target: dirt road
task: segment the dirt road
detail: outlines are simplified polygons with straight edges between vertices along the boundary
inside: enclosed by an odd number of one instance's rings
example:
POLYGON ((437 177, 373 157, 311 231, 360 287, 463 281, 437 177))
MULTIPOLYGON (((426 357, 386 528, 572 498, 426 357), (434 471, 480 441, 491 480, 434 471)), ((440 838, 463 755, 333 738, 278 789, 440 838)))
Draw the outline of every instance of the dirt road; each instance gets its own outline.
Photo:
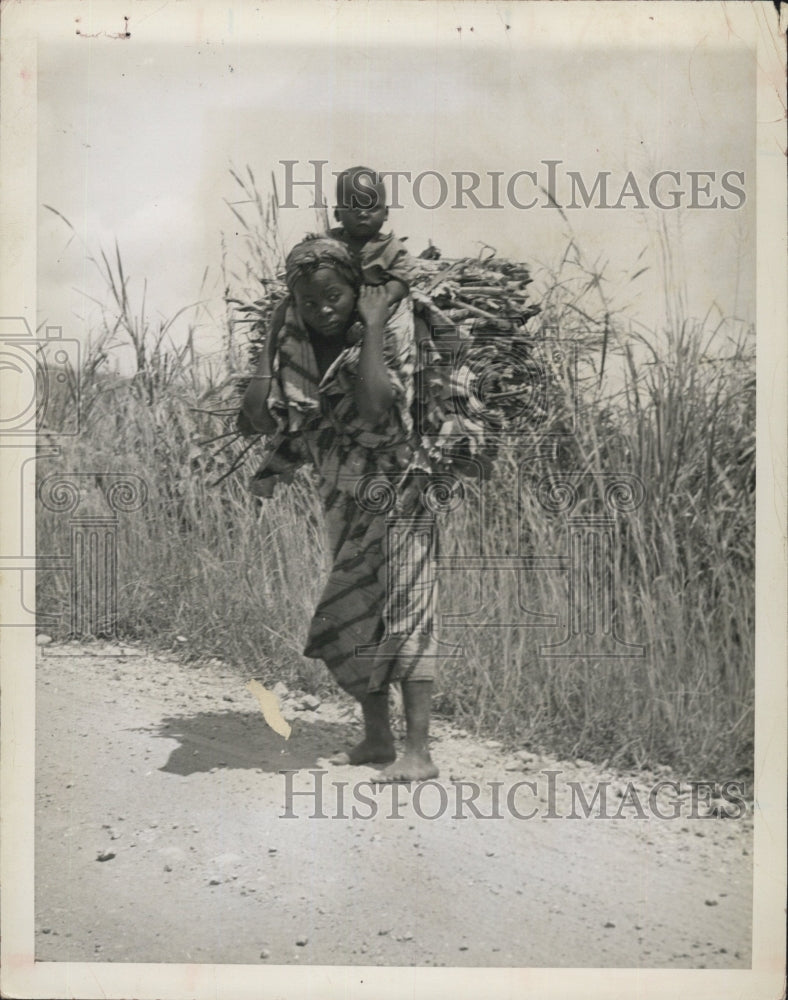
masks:
POLYGON ((436 721, 433 754, 441 768, 441 781, 413 790, 363 784, 373 769, 330 766, 323 758, 349 744, 358 728, 345 702, 313 703, 292 692, 281 703, 294 728, 288 741, 269 729, 251 692, 226 664, 185 665, 172 658, 134 655, 67 644, 42 648, 37 674, 36 959, 47 961, 176 962, 383 965, 747 968, 750 964, 752 859, 750 811, 740 818, 690 818, 691 798, 682 786, 660 792, 663 813, 676 819, 656 819, 647 794, 659 776, 613 774, 586 763, 514 754, 436 721), (584 817, 576 789, 580 785, 589 804, 597 783, 604 782, 608 804, 584 817))

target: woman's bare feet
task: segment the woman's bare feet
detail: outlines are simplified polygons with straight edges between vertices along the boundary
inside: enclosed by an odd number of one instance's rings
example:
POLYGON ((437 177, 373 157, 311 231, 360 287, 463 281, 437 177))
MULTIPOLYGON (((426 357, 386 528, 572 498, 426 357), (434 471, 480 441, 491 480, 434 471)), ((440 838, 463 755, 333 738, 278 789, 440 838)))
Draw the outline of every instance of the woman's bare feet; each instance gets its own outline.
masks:
POLYGON ((341 765, 388 764, 396 759, 394 739, 389 720, 388 690, 366 695, 360 702, 363 714, 365 735, 359 743, 348 751, 337 754, 329 759, 331 763, 341 765))
POLYGON ((406 749, 402 756, 374 776, 373 780, 378 783, 391 783, 429 780, 438 777, 439 771, 428 752, 420 752, 406 749))
POLYGON ((407 728, 404 751, 401 757, 396 758, 393 734, 390 728, 388 690, 367 695, 360 700, 364 721, 365 737, 352 749, 329 758, 330 762, 338 765, 389 764, 373 779, 381 783, 404 782, 427 780, 437 777, 439 772, 429 753, 428 740, 432 685, 430 681, 403 682, 402 689, 407 728))
POLYGON ((347 752, 341 752, 329 758, 330 763, 338 765, 387 764, 395 760, 396 755, 393 738, 389 741, 382 740, 372 740, 365 738, 347 752))
POLYGON ((377 782, 385 783, 427 780, 437 777, 439 772, 430 755, 428 747, 428 740, 432 687, 432 681, 416 681, 402 683, 402 690, 407 729, 404 751, 401 757, 385 768, 373 779, 377 782))

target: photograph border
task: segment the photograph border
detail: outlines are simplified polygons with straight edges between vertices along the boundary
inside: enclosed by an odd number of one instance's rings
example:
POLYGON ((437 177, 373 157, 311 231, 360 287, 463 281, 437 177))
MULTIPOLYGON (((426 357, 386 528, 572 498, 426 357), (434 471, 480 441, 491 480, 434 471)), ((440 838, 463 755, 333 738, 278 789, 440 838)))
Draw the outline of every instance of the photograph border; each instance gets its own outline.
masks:
MULTIPOLYGON (((0 781, 3 826, 0 847, 1 920, 0 991, 6 997, 217 998, 318 995, 322 997, 475 997, 489 993, 505 998, 532 992, 541 997, 673 997, 683 991, 697 998, 780 996, 784 985, 784 913, 786 874, 786 471, 786 320, 788 316, 785 163, 785 8, 780 21, 772 3, 597 2, 533 3, 522 0, 518 12, 539 26, 534 45, 637 47, 646 43, 669 45, 680 35, 724 48, 728 37, 744 39, 757 50, 757 426, 756 637, 753 943, 751 970, 423 968, 305 966, 54 963, 34 962, 35 628, 0 627, 2 683, 2 747, 0 781)), ((73 17, 89 13, 79 0, 14 0, 0 6, 0 166, 0 318, 22 319, 35 334, 38 203, 36 101, 38 39, 73 31, 73 17)), ((194 38, 196 30, 219 40, 227 32, 227 4, 160 4, 145 0, 91 4, 92 31, 105 32, 108 44, 141 44, 194 38), (112 38, 127 15, 132 39, 112 38)), ((368 20, 383 23, 402 2, 383 0, 306 1, 298 4, 265 3, 265 17, 254 17, 244 6, 245 44, 292 37, 294 18, 308 38, 335 44, 342 33, 372 32, 368 20)), ((36 551, 33 517, 0 520, 0 600, 4 609, 20 604, 19 573, 12 571, 36 551)), ((35 493, 35 467, 30 442, 0 434, 4 512, 16 508, 35 493)), ((415 5, 439 20, 447 8, 465 7, 480 19, 493 17, 500 3, 425 1, 415 5)), ((405 44, 433 45, 438 31, 420 41, 411 30, 405 44)))

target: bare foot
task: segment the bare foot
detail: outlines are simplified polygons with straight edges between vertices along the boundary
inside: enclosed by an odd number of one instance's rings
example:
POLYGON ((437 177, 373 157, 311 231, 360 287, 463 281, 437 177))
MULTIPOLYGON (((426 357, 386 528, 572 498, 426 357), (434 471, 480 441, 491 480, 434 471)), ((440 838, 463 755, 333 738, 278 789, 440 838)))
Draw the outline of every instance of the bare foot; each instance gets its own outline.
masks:
POLYGON ((396 756, 393 741, 375 741, 364 739, 349 751, 339 753, 329 758, 330 763, 338 765, 387 764, 395 760, 396 756))
POLYGON ((432 779, 438 777, 439 770, 432 760, 428 752, 418 752, 407 749, 401 757, 378 773, 373 780, 378 783, 386 783, 420 781, 432 779))

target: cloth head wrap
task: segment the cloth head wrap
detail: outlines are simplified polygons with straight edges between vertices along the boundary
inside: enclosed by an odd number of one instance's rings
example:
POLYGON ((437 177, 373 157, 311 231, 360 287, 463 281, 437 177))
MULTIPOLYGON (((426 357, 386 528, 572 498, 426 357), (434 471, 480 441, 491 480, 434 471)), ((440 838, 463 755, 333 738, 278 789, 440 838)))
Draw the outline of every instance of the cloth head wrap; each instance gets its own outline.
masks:
POLYGON ((318 235, 310 235, 294 247, 288 255, 285 264, 285 279, 289 290, 293 291, 295 284, 302 278, 311 276, 321 267, 331 267, 357 291, 361 284, 361 274, 359 266, 346 246, 341 242, 332 238, 318 235))

